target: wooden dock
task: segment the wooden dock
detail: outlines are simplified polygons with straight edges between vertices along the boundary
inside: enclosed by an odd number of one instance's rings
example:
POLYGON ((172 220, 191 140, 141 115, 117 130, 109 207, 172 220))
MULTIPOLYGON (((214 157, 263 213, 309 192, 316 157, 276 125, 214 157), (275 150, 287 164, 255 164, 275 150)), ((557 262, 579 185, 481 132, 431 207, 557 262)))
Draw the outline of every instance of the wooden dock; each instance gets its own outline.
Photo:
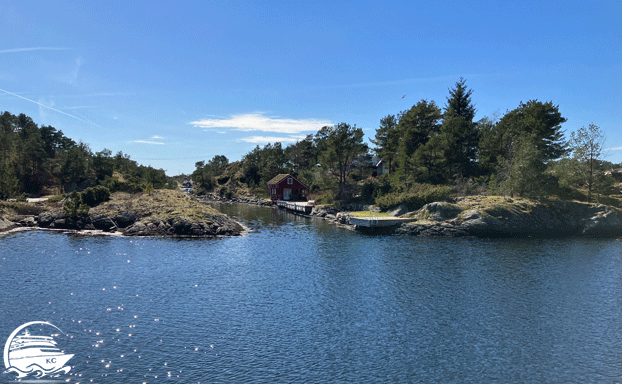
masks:
POLYGON ((276 203, 278 207, 292 211, 305 214, 310 214, 314 206, 315 206, 313 202, 295 202, 279 200, 276 203))

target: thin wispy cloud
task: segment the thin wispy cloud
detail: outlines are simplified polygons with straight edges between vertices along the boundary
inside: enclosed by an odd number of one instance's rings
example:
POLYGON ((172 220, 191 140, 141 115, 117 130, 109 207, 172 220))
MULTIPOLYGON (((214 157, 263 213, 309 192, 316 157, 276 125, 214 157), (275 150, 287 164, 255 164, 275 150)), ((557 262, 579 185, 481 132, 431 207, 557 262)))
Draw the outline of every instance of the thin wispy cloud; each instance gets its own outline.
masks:
POLYGON ((293 143, 304 139, 306 136, 285 137, 265 136, 252 136, 248 137, 239 139, 239 141, 248 142, 246 143, 263 144, 280 142, 283 143, 293 143))
POLYGON ((326 120, 312 119, 289 119, 277 117, 271 117, 265 116, 261 113, 253 113, 251 114, 234 115, 229 118, 206 119, 190 122, 193 126, 201 128, 229 128, 241 131, 258 131, 291 134, 306 132, 315 132, 327 125, 333 125, 330 121, 326 120))
POLYGON ((164 139, 164 137, 160 136, 152 136, 151 139, 164 139))
POLYGON ((135 140, 131 142, 138 143, 146 144, 159 145, 164 145, 164 143, 163 142, 159 142, 146 140, 135 140))
POLYGON ((109 97, 128 96, 132 96, 136 94, 135 92, 103 92, 99 93, 82 94, 64 95, 50 95, 50 97, 59 98, 69 99, 74 98, 101 97, 109 97))
POLYGON ((5 90, 4 89, 0 89, 0 91, 12 96, 25 100, 40 106, 41 107, 45 108, 70 117, 75 119, 101 128, 100 126, 93 122, 76 116, 63 111, 57 109, 47 105, 19 95, 5 90))
POLYGON ((604 150, 613 151, 617 151, 622 150, 622 147, 614 147, 612 148, 608 148, 604 150))
POLYGON ((81 68, 84 63, 84 59, 80 55, 76 60, 76 64, 69 76, 69 80, 70 84, 75 84, 78 78, 79 73, 81 68))
POLYGON ((39 108, 38 106, 39 111, 39 115, 42 119, 47 120, 51 117, 47 115, 49 112, 48 108, 51 108, 55 106, 55 103, 53 99, 46 100, 42 98, 38 100, 39 108))
POLYGON ((26 47, 24 48, 17 48, 0 50, 0 54, 13 53, 25 52, 38 51, 61 51, 70 50, 70 48, 60 47, 26 47))
POLYGON ((78 56, 75 60, 75 63, 68 72, 54 76, 52 78, 59 82, 64 83, 71 85, 75 85, 78 84, 79 76, 81 69, 84 64, 84 60, 82 56, 78 56))

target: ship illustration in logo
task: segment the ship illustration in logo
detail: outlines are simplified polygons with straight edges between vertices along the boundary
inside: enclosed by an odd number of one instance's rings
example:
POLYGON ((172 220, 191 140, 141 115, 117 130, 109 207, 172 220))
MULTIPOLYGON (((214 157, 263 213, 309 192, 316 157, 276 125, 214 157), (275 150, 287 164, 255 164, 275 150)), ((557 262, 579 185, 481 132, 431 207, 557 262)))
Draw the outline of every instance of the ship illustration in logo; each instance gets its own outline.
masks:
POLYGON ((61 332, 57 327, 50 323, 37 321, 24 324, 16 329, 11 335, 5 344, 4 353, 4 361, 7 373, 17 373, 18 378, 29 376, 33 376, 39 378, 46 376, 57 376, 68 373, 72 368, 64 365, 75 355, 71 354, 66 354, 61 349, 57 347, 57 343, 52 336, 32 335, 27 328, 36 325, 43 325, 52 327, 61 332))

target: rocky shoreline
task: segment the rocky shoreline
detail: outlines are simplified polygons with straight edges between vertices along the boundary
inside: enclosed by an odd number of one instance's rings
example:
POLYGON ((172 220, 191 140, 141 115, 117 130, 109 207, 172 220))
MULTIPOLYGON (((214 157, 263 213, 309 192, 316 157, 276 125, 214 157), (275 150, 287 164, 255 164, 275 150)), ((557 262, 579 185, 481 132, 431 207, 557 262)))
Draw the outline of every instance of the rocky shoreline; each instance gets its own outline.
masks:
POLYGON ((9 221, 6 217, 0 217, 0 233, 20 228, 67 230, 81 232, 99 231, 103 233, 131 236, 148 236, 180 238, 234 236, 242 234, 245 230, 243 226, 228 216, 224 215, 180 192, 159 190, 150 195, 143 194, 136 196, 126 194, 117 196, 110 201, 90 209, 89 215, 72 217, 67 215, 62 208, 53 207, 35 215, 13 215, 9 221))
MULTIPOLYGON (((454 202, 436 202, 428 204, 416 211, 409 212, 405 207, 399 207, 389 213, 397 217, 409 219, 411 221, 388 228, 359 228, 351 224, 349 211, 366 211, 374 207, 366 205, 352 205, 340 208, 315 206, 311 213, 303 216, 321 218, 350 229, 413 236, 459 237, 468 236, 484 238, 563 237, 622 237, 622 210, 605 205, 563 201, 513 199, 491 196, 470 196, 454 202)), ((82 231, 96 231, 127 236, 194 237, 239 236, 245 229, 240 223, 210 208, 207 203, 246 204, 279 208, 270 200, 253 197, 237 197, 227 198, 212 194, 194 197, 184 194, 157 197, 148 203, 137 200, 130 204, 126 202, 113 201, 92 209, 88 216, 77 218, 67 217, 62 209, 47 210, 37 215, 15 216, 10 221, 0 216, 0 233, 22 227, 82 231), (181 200, 184 208, 170 206, 171 200, 181 200), (191 207, 190 213, 183 211, 191 207)))
POLYGON ((413 218, 412 222, 405 223, 397 228, 394 233, 408 235, 456 237, 461 236, 472 236, 484 238, 563 237, 622 237, 622 210, 604 205, 562 201, 537 201, 522 199, 508 199, 484 197, 469 197, 456 203, 438 202, 428 204, 419 210, 401 216, 413 218))
MULTIPOLYGON (((406 207, 398 207, 388 213, 397 217, 413 220, 388 228, 359 228, 351 224, 349 211, 367 211, 375 207, 360 204, 347 206, 339 209, 334 207, 315 207, 309 215, 293 212, 298 215, 321 218, 347 228, 371 232, 381 231, 385 233, 413 236, 501 238, 548 237, 622 237, 622 210, 601 204, 591 204, 571 201, 514 199, 495 196, 469 196, 453 203, 445 202, 436 202, 428 204, 418 210, 409 212, 406 207)), ((239 203, 277 207, 268 200, 254 198, 236 198, 228 199, 217 196, 210 196, 205 202, 239 203)))

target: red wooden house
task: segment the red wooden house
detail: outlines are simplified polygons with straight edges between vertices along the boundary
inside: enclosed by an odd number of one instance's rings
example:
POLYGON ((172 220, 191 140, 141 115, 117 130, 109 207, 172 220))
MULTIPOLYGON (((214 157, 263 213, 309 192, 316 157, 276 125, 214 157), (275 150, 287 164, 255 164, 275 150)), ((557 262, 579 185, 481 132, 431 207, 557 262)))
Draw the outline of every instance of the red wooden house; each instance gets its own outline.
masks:
POLYGON ((290 174, 280 174, 270 180, 267 184, 270 196, 273 201, 281 200, 298 201, 306 201, 306 194, 309 189, 304 183, 300 182, 297 178, 290 174))

